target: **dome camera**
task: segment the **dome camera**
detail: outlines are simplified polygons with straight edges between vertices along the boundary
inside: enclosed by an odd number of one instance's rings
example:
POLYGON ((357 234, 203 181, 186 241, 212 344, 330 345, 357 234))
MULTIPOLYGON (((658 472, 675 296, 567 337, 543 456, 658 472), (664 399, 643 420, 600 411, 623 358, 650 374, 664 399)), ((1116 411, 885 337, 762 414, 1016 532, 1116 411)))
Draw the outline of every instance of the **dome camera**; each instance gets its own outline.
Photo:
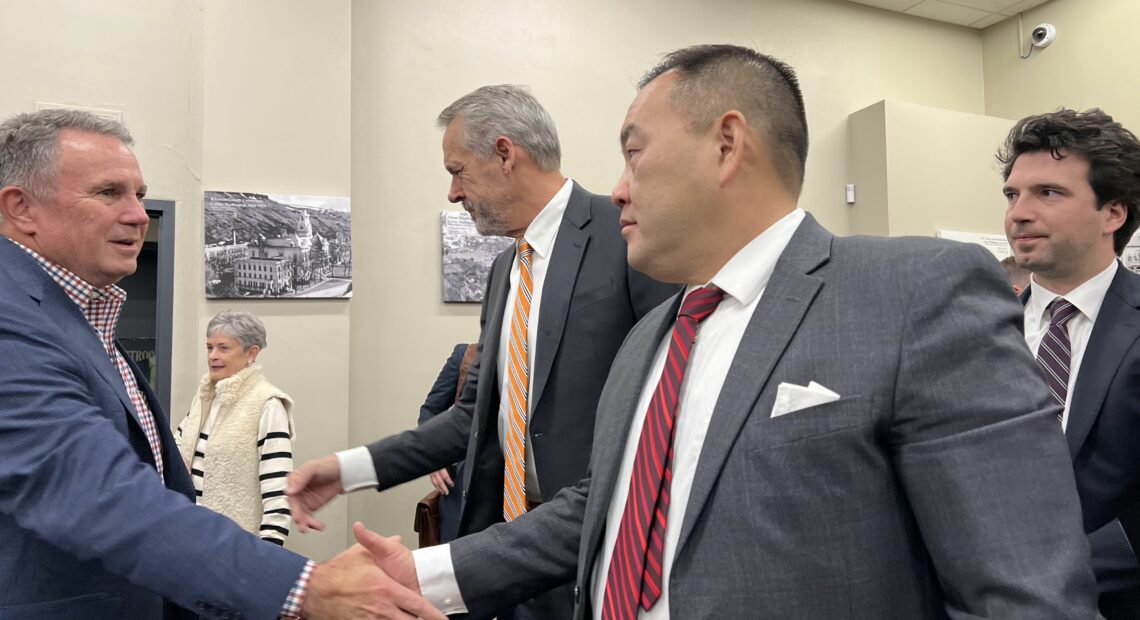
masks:
POLYGON ((1057 32, 1054 25, 1047 23, 1042 23, 1035 27, 1031 33, 1031 41, 1033 46, 1039 48, 1043 48, 1048 46, 1055 40, 1057 32))

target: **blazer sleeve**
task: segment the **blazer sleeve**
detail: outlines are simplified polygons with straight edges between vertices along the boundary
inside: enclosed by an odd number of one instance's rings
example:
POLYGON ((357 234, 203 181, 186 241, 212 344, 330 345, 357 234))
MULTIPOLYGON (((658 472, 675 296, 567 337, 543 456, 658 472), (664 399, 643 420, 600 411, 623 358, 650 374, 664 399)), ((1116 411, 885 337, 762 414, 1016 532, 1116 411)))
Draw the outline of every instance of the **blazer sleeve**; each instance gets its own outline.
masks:
POLYGON ((250 618, 276 617, 305 564, 305 558, 249 535, 228 519, 193 504, 185 495, 166 489, 153 468, 143 463, 109 416, 126 415, 124 410, 105 412, 92 394, 104 379, 65 347, 61 333, 45 333, 40 316, 28 308, 0 302, 0 422, 0 511, 14 519, 19 526, 82 561, 97 561, 106 569, 189 610, 236 610, 250 618))
POLYGON ((641 319, 651 310, 683 290, 683 287, 677 284, 664 283, 653 279, 627 266, 627 279, 629 286, 630 302, 637 320, 641 319))
POLYGON ((550 500, 508 524, 499 523, 481 532, 460 538, 450 543, 452 563, 463 600, 471 617, 490 617, 507 606, 527 600, 574 579, 576 575, 580 538, 591 479, 587 477, 572 487, 564 488, 550 500))
MULTIPOLYGON (((496 257, 489 274, 480 316, 480 337, 476 358, 468 371, 458 399, 453 405, 415 428, 374 442, 367 446, 373 461, 380 491, 410 481, 461 461, 466 457, 468 440, 474 418, 485 340, 489 336, 486 327, 488 307, 492 301, 490 293, 497 274, 509 273, 509 262, 514 250, 509 248, 496 257)), ((490 330, 497 334, 499 330, 490 330)))
POLYGON ((946 611, 951 618, 987 618, 1028 619, 1094 617, 1096 593, 1071 463, 1057 417, 1058 411, 1024 342, 1021 329, 1022 314, 991 255, 978 246, 954 244, 898 267, 905 282, 938 281, 939 287, 912 286, 902 335, 893 414, 888 431, 897 471, 946 596, 946 611))

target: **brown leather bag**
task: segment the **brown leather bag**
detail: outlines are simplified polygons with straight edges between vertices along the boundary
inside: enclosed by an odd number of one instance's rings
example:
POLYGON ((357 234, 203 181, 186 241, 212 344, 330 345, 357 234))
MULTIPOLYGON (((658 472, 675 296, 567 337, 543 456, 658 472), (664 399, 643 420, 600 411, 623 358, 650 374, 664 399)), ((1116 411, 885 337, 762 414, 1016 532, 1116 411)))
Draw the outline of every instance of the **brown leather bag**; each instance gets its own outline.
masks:
POLYGON ((434 489, 417 503, 414 521, 414 529, 419 535, 419 548, 424 548, 440 544, 440 525, 439 504, 441 493, 434 489))

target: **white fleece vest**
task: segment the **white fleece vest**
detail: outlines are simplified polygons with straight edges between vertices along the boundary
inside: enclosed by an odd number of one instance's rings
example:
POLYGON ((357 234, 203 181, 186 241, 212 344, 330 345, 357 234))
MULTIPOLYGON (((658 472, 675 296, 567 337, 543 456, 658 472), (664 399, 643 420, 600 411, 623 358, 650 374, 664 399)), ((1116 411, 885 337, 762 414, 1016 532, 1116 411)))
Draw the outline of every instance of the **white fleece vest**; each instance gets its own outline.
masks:
POLYGON ((290 436, 294 434, 291 398, 264 379, 260 365, 254 365, 214 384, 209 379, 208 373, 202 378, 199 391, 182 426, 183 432, 180 450, 183 461, 189 471, 201 427, 216 397, 220 405, 209 436, 203 474, 203 494, 196 503, 230 518, 247 531, 258 535, 263 514, 259 477, 260 457, 257 444, 260 417, 265 404, 272 397, 281 401, 288 415, 290 436))

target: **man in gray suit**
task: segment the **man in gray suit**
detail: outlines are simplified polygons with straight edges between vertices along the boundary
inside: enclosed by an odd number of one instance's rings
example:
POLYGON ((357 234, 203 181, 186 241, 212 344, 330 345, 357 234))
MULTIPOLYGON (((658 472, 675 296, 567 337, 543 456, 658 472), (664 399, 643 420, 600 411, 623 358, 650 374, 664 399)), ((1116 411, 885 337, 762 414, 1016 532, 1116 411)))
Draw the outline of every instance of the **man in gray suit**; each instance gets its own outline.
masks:
POLYGON ((931 239, 836 238, 797 206, 808 145, 804 109, 793 71, 776 60, 736 46, 697 46, 672 53, 644 79, 620 133, 627 166, 614 191, 631 265, 660 280, 685 283, 686 293, 655 309, 633 329, 616 358, 601 397, 589 477, 521 519, 451 543, 444 561, 363 531, 363 541, 389 573, 450 613, 467 611, 476 617, 576 575, 576 618, 908 618, 1094 618, 1095 590, 1073 477, 1052 403, 1019 333, 1020 311, 997 264, 981 247, 931 239))
MULTIPOLYGON (((629 268, 618 224, 619 211, 607 198, 590 193, 560 173, 560 146, 553 121, 537 100, 521 87, 505 85, 482 87, 449 105, 436 120, 443 134, 444 164, 452 179, 447 199, 465 206, 481 234, 514 237, 517 245, 499 255, 492 266, 482 310, 479 352, 457 404, 415 429, 361 447, 309 462, 290 477, 287 490, 298 527, 322 526, 311 514, 342 491, 370 487, 384 489, 429 474, 442 493, 451 485, 438 470, 458 461, 465 461, 461 485, 464 501, 458 533, 462 536, 520 516, 586 475, 598 398, 611 363, 626 334, 643 315, 676 292, 678 287, 657 283, 629 268)), ((568 618, 574 605, 570 584, 516 610, 515 618, 568 618)))

